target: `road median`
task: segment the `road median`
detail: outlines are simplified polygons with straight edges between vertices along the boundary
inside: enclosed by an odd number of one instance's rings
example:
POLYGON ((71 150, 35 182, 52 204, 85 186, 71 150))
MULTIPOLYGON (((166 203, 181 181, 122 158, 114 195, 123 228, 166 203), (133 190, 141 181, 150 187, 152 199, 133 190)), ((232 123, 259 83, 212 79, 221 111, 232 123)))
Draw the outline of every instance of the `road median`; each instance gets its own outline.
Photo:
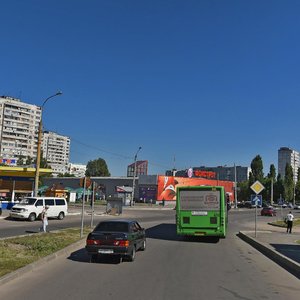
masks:
POLYGON ((76 228, 72 228, 48 233, 38 233, 25 236, 2 239, 0 241, 0 250, 2 257, 0 264, 0 285, 20 276, 25 273, 32 271, 38 266, 42 265, 62 255, 68 255, 76 249, 84 246, 86 236, 90 230, 89 228, 84 228, 84 238, 80 238, 80 229, 76 228))

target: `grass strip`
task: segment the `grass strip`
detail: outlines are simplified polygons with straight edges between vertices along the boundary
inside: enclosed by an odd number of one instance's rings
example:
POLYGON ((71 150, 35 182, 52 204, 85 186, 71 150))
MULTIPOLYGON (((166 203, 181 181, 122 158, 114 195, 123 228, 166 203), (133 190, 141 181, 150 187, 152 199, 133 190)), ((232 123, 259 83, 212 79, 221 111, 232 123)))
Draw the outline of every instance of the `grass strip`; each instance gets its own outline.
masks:
MULTIPOLYGON (((0 240, 0 277, 5 275, 40 259, 58 251, 80 240, 80 228, 70 228, 48 233, 39 233, 31 235, 0 240)), ((90 228, 84 228, 84 237, 90 232, 90 228)))
MULTIPOLYGON (((287 226, 285 222, 283 221, 285 220, 280 220, 272 223, 274 223, 274 224, 282 227, 286 227, 287 226)), ((298 219, 294 219, 293 224, 293 226, 299 226, 300 224, 300 218, 296 218, 298 219)))

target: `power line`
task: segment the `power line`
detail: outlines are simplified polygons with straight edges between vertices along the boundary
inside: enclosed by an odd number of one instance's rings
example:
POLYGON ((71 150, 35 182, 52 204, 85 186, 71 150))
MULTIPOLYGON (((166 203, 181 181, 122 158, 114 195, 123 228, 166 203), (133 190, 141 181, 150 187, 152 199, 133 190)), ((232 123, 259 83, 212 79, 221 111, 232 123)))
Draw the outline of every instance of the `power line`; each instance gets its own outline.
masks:
POLYGON ((94 149, 98 151, 99 151, 112 155, 120 157, 126 159, 132 159, 132 157, 127 156, 117 153, 105 150, 96 146, 90 145, 87 144, 79 141, 71 137, 71 141, 74 141, 90 149, 94 149))
MULTIPOLYGON (((109 151, 106 150, 99 147, 87 144, 77 140, 72 137, 70 137, 71 139, 71 141, 73 141, 77 143, 90 149, 92 149, 106 153, 112 155, 122 158, 126 160, 133 159, 132 157, 126 156, 122 154, 109 151)), ((163 168, 168 169, 172 169, 168 166, 162 165, 157 163, 149 162, 149 159, 148 162, 149 165, 163 168)))

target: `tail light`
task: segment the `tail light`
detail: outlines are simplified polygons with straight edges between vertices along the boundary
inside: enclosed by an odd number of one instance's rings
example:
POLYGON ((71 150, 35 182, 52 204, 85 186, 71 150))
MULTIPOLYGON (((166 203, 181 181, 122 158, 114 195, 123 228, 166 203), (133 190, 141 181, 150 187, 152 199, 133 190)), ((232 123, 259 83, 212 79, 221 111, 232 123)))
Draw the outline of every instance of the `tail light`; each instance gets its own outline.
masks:
POLYGON ((127 247, 129 246, 129 241, 127 240, 114 240, 114 246, 127 247))
POLYGON ((88 239, 86 242, 87 245, 100 245, 101 243, 101 241, 99 240, 88 239))

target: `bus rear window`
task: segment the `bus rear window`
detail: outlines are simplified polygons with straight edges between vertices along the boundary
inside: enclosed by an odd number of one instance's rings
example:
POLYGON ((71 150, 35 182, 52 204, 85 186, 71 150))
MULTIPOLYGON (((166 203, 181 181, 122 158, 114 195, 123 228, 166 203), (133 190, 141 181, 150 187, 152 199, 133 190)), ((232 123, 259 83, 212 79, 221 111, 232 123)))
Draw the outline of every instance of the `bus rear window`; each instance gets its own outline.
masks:
POLYGON ((218 191, 193 190, 183 190, 181 191, 180 192, 180 209, 183 210, 216 210, 220 210, 220 192, 218 191))

